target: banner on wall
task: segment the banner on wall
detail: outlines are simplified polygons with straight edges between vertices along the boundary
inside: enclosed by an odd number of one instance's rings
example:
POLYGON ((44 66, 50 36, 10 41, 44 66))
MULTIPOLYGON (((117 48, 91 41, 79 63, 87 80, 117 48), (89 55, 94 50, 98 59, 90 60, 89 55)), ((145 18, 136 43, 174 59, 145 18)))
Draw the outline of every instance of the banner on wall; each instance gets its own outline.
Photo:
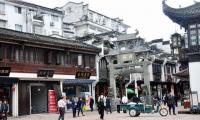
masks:
POLYGON ((48 111, 49 113, 56 112, 58 111, 56 99, 55 92, 54 90, 49 90, 48 93, 48 111))

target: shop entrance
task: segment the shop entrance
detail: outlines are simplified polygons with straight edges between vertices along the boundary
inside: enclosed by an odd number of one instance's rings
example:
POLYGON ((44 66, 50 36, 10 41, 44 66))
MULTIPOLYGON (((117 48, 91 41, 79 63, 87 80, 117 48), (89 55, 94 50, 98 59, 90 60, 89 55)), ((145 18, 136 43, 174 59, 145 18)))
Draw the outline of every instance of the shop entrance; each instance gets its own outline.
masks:
POLYGON ((33 114, 42 113, 46 113, 48 108, 47 107, 47 103, 48 105, 47 100, 48 99, 47 96, 48 96, 47 93, 47 89, 45 85, 32 85, 31 88, 31 113, 33 114))
POLYGON ((11 89, 12 85, 0 84, 0 100, 2 101, 7 100, 9 104, 9 108, 10 106, 9 110, 10 109, 9 114, 10 115, 12 115, 12 90, 11 89))

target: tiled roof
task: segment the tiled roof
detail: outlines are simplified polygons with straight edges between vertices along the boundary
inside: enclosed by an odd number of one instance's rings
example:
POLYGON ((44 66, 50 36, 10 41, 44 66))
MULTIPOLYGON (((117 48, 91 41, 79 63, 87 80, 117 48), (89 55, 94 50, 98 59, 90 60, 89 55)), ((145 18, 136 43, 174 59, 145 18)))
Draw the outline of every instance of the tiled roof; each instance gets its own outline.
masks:
POLYGON ((184 27, 188 27, 186 26, 188 21, 196 18, 200 18, 200 4, 199 2, 187 7, 183 8, 173 8, 169 6, 165 3, 165 0, 163 2, 163 11, 165 14, 166 15, 173 21, 179 24, 184 27))
POLYGON ((134 33, 130 34, 127 34, 121 35, 117 37, 117 41, 126 40, 136 39, 136 34, 134 33))
POLYGON ((0 37, 6 36, 8 39, 8 37, 11 38, 16 38, 17 40, 20 39, 27 42, 30 40, 32 42, 48 43, 55 44, 55 46, 58 45, 66 46, 66 48, 76 48, 77 50, 84 49, 90 51, 96 52, 100 52, 101 50, 98 48, 92 45, 87 44, 80 41, 72 40, 67 40, 65 39, 52 37, 40 35, 28 33, 20 32, 8 29, 0 28, 0 37))
POLYGON ((14 3, 21 5, 22 5, 35 8, 38 9, 51 12, 59 14, 63 14, 62 11, 61 11, 54 9, 49 8, 34 4, 30 3, 20 0, 6 0, 6 1, 14 3))

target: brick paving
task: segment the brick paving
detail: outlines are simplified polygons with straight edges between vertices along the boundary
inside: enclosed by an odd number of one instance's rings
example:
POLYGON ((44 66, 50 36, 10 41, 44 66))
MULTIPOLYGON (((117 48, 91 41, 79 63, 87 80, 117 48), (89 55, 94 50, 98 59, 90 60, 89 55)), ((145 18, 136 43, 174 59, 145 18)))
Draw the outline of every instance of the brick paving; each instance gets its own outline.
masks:
MULTIPOLYGON (((138 120, 200 120, 200 114, 185 114, 169 115, 166 117, 161 117, 158 113, 150 114, 142 114, 138 117, 130 117, 128 113, 120 113, 114 112, 111 114, 105 114, 105 116, 104 120, 138 120)), ((16 118, 9 118, 9 120, 57 120, 58 118, 58 114, 56 113, 46 113, 44 114, 35 114, 31 115, 23 116, 16 118)), ((82 116, 74 118, 72 117, 72 113, 69 113, 69 112, 65 114, 65 120, 100 120, 99 117, 99 113, 98 115, 97 111, 91 112, 88 111, 84 113, 85 115, 86 116, 82 116)))

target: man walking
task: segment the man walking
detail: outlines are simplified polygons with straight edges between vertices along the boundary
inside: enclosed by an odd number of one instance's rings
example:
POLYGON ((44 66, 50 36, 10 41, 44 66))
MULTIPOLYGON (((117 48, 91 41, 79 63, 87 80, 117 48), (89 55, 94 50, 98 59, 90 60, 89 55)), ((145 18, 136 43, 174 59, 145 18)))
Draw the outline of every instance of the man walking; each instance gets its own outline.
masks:
POLYGON ((112 113, 111 106, 111 99, 108 97, 106 97, 106 110, 108 115, 108 112, 112 113))
POLYGON ((7 115, 9 111, 9 105, 7 101, 8 100, 4 100, 3 105, 3 114, 4 112, 3 120, 7 120, 7 115))
POLYGON ((175 103, 176 105, 175 101, 175 97, 173 95, 169 94, 167 98, 167 102, 169 109, 169 113, 171 116, 171 108, 173 111, 173 115, 177 115, 175 113, 175 103))
POLYGON ((103 95, 104 94, 101 94, 98 99, 98 110, 100 115, 100 119, 104 120, 102 119, 104 119, 104 107, 105 109, 104 102, 105 104, 105 99, 103 95))
POLYGON ((93 110, 94 100, 92 96, 90 96, 90 104, 91 112, 93 112, 93 110))
POLYGON ((66 97, 62 96, 62 98, 61 96, 58 102, 58 103, 59 115, 60 113, 58 120, 61 120, 59 119, 64 120, 65 109, 66 105, 66 97))

